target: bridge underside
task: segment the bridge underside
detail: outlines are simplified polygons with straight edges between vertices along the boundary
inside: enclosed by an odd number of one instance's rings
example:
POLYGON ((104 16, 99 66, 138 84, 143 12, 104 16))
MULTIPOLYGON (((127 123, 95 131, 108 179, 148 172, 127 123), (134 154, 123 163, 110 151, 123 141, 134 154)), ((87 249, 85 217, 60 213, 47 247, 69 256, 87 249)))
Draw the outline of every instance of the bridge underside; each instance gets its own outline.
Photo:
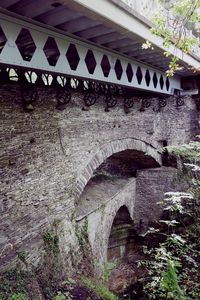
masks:
MULTIPOLYGON (((98 0, 94 2, 93 0, 61 0, 57 1, 53 0, 36 1, 22 0, 2 0, 0 4, 0 10, 4 13, 9 14, 13 14, 19 18, 23 19, 27 19, 29 23, 39 24, 46 28, 50 28, 57 32, 74 37, 79 40, 85 41, 90 44, 96 45, 101 48, 108 49, 144 63, 164 71, 168 68, 169 58, 164 58, 162 54, 163 50, 162 40, 152 35, 149 30, 152 26, 151 22, 140 15, 130 7, 125 5, 122 1, 116 0, 106 1, 108 0, 98 0), (141 44, 147 39, 151 41, 155 49, 141 50, 141 44)), ((194 58, 194 54, 190 56, 185 54, 184 58, 181 52, 176 49, 177 54, 183 67, 179 75, 192 75, 191 71, 187 68, 186 64, 192 65, 194 64, 198 67, 199 63, 194 58)))
MULTIPOLYGON (((101 3, 97 1, 92 9, 90 6, 80 2, 79 5, 74 1, 58 1, 58 2, 47 0, 41 2, 37 1, 18 0, 3 0, 0 4, 0 38, 1 42, 0 55, 0 64, 3 66, 12 66, 18 69, 25 69, 28 71, 36 71, 39 73, 52 74, 81 78, 88 80, 97 81, 118 85, 130 88, 140 89, 163 94, 173 94, 175 90, 181 90, 180 75, 191 75, 192 73, 183 65, 183 69, 178 76, 170 79, 165 76, 165 72, 168 67, 169 62, 169 58, 163 58, 162 49, 155 44, 154 49, 146 50, 142 50, 141 46, 145 39, 147 34, 151 35, 149 30, 150 26, 147 20, 142 19, 131 10, 131 19, 134 24, 130 24, 130 30, 121 28, 115 24, 119 20, 113 20, 108 22, 108 18, 103 10, 103 4, 113 11, 113 16, 121 18, 127 15, 127 25, 130 17, 127 13, 126 8, 116 6, 112 2, 101 3), (100 5, 98 15, 96 5, 100 5)), ((35 75, 30 75, 28 81, 35 82, 35 75)), ((51 81, 47 79, 48 85, 51 81)), ((65 85, 64 80, 61 85, 65 85)))
MULTIPOLYGON (((0 36, 1 40, 0 59, 0 64, 5 67, 12 67, 19 70, 24 69, 29 71, 28 81, 34 83, 41 73, 46 79, 46 84, 51 85, 51 75, 60 75, 65 77, 80 78, 91 81, 95 81, 107 84, 117 85, 128 88, 131 88, 169 95, 174 93, 174 90, 180 90, 180 78, 167 78, 164 72, 144 64, 143 63, 110 51, 106 49, 98 48, 94 45, 88 44, 44 28, 40 26, 35 25, 1 14, 0 17, 0 36)), ((66 79, 62 77, 61 83, 62 87, 66 85, 66 79)), ((88 88, 86 83, 85 89, 88 88)))
MULTIPOLYGON (((173 78, 166 77, 165 72, 168 68, 169 58, 164 58, 162 41, 151 34, 150 29, 151 23, 139 15, 134 11, 129 9, 117 0, 109 1, 105 0, 92 2, 83 0, 56 1, 48 0, 43 1, 13 0, 3 0, 0 4, 0 53, 1 79, 5 79, 5 68, 13 66, 12 76, 26 83, 36 83, 43 81, 45 85, 56 84, 69 89, 69 78, 76 78, 75 86, 79 84, 77 79, 84 80, 84 90, 101 93, 103 88, 111 99, 114 94, 127 94, 127 91, 123 91, 117 88, 116 93, 116 86, 126 89, 140 90, 167 95, 172 95, 181 89, 181 77, 193 74, 189 65, 198 67, 200 62, 193 57, 176 51, 180 59, 179 63, 182 67, 173 78), (142 50, 142 44, 147 38, 153 43, 153 49, 142 50), (97 88, 94 82, 100 82, 103 86, 97 88), (26 72, 22 77, 22 69, 26 72)), ((95 101, 89 99, 89 103, 95 101)))

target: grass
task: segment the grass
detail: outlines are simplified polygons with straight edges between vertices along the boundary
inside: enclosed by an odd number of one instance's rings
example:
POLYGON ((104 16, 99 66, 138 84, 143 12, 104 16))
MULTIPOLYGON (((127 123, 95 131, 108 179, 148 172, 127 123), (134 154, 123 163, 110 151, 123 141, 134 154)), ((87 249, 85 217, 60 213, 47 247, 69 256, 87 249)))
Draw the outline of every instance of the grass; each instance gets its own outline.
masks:
POLYGON ((99 283, 97 283, 91 279, 83 277, 82 278, 82 282, 88 289, 92 290, 99 296, 103 299, 106 300, 119 300, 119 298, 112 293, 107 287, 98 282, 99 283))

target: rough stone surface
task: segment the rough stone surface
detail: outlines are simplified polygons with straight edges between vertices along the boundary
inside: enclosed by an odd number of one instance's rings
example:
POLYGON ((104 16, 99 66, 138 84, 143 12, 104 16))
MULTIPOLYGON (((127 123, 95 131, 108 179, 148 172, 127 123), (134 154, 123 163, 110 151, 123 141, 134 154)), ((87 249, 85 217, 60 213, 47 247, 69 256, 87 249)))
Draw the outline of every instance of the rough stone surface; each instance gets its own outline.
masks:
POLYGON ((83 217, 96 210, 103 205, 110 199, 114 197, 127 183, 128 179, 116 178, 111 178, 104 176, 97 176, 92 179, 87 185, 77 203, 77 219, 82 219, 83 217))
MULTIPOLYGON (((0 270, 4 269, 15 261, 17 252, 25 250, 29 252, 28 260, 35 265, 39 262, 43 243, 42 235, 51 228, 53 222, 59 222, 60 232, 60 242, 65 260, 70 260, 68 254, 71 248, 75 251, 78 247, 74 232, 74 228, 72 220, 76 217, 77 195, 81 193, 95 170, 110 155, 130 148, 129 142, 137 149, 142 147, 143 151, 154 157, 156 150, 162 148, 163 140, 167 140, 169 144, 178 144, 189 141, 198 127, 198 118, 193 100, 188 97, 185 101, 185 105, 176 110, 174 98, 168 99, 168 105, 161 111, 156 113, 151 107, 144 112, 139 111, 140 105, 139 100, 129 114, 124 114, 122 98, 118 100, 119 105, 106 113, 103 98, 99 98, 97 103, 88 111, 83 111, 83 95, 75 91, 71 102, 65 110, 61 111, 56 110, 56 94, 54 90, 47 87, 39 90, 39 97, 33 105, 34 109, 30 114, 23 111, 19 86, 9 85, 0 88, 0 183, 0 209, 1 213, 0 224, 0 270)), ((106 244, 109 237, 109 231, 115 214, 120 205, 126 202, 118 199, 115 206, 111 205, 106 208, 105 216, 108 220, 104 221, 105 227, 97 228, 96 223, 101 222, 101 213, 98 219, 89 218, 89 225, 93 230, 90 240, 101 239, 102 233, 105 240, 100 256, 106 256, 106 244)), ((131 212, 133 217, 133 207, 130 203, 130 194, 128 189, 124 194, 122 190, 123 200, 127 197, 131 212)), ((148 192, 146 196, 151 203, 152 197, 148 192)), ((152 179, 150 184, 155 184, 152 179)), ((96 253, 98 249, 92 249, 96 253)))
POLYGON ((181 191, 180 183, 177 178, 177 170, 173 168, 167 167, 162 167, 160 168, 151 169, 145 170, 139 170, 137 175, 136 184, 136 200, 134 214, 134 218, 136 226, 140 232, 140 233, 144 230, 146 230, 149 225, 157 221, 161 217, 162 213, 162 205, 159 205, 159 202, 163 201, 165 192, 181 191))
MULTIPOLYGON (((127 184, 122 187, 116 194, 105 202, 99 207, 95 210, 90 213, 87 217, 88 223, 88 234, 89 240, 93 254, 95 260, 99 262, 100 266, 103 266, 107 259, 107 255, 109 240, 110 235, 113 222, 117 213, 122 206, 124 206, 128 209, 131 219, 133 219, 134 206, 135 200, 136 187, 135 183, 137 179, 133 178, 128 180, 127 184)), ((79 221, 80 226, 84 224, 84 219, 79 221)))

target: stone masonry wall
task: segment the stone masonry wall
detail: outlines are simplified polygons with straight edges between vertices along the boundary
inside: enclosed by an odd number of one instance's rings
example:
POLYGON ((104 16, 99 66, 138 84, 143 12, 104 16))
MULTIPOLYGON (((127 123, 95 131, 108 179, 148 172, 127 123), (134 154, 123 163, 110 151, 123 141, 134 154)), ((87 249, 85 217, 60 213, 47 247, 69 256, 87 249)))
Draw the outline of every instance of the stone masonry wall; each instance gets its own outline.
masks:
POLYGON ((143 170, 139 170, 137 175, 136 182, 136 195, 135 208, 133 218, 137 228, 140 233, 147 230, 148 227, 153 224, 157 222, 162 215, 163 210, 162 209, 163 206, 158 204, 158 203, 163 201, 164 197, 164 193, 169 192, 178 191, 182 191, 182 187, 178 178, 176 169, 169 167, 162 167, 160 168, 151 169, 143 170))
POLYGON ((44 88, 39 90, 39 97, 35 105, 35 110, 31 113, 25 113, 22 108, 19 86, 11 85, 0 87, 0 210, 1 214, 0 223, 0 271, 15 261, 17 252, 25 250, 29 252, 28 258, 32 263, 37 264, 40 258, 39 254, 42 247, 42 235, 56 222, 60 224, 62 234, 60 238, 63 252, 67 259, 70 248, 77 249, 77 245, 73 228, 74 217, 76 214, 74 190, 74 184, 78 175, 101 147, 112 141, 127 138, 133 138, 141 140, 160 149, 163 140, 167 140, 169 144, 177 144, 189 141, 198 125, 197 115, 193 101, 188 97, 183 107, 175 109, 175 99, 169 99, 170 104, 165 107, 161 112, 155 113, 151 107, 143 112, 139 112, 139 102, 129 114, 124 114, 122 100, 119 98, 119 105, 108 112, 104 111, 105 105, 101 99, 88 111, 82 111, 83 103, 81 93, 74 92, 71 102, 63 112, 55 109, 56 103, 55 93, 52 89, 44 88))

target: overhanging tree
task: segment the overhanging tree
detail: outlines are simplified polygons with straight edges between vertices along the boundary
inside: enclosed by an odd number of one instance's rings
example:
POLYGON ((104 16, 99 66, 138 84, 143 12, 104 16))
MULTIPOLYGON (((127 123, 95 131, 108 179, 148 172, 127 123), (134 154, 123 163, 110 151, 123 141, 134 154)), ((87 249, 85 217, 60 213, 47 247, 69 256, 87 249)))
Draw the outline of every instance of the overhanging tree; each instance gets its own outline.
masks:
MULTIPOLYGON (((177 70, 181 68, 179 64, 179 60, 176 55, 177 49, 180 49, 183 53, 191 53, 196 45, 197 48, 199 45, 199 40, 198 36, 200 29, 200 0, 180 0, 176 1, 172 0, 160 0, 161 5, 161 9, 154 15, 153 20, 154 25, 151 30, 153 34, 163 38, 163 45, 166 50, 163 54, 167 57, 170 57, 170 61, 168 70, 166 72, 167 76, 173 76, 177 70), (173 51, 169 51, 169 49, 173 49, 173 51)), ((153 47, 149 41, 147 41, 141 47, 145 49, 153 47)), ((191 67, 195 72, 199 70, 196 69, 191 67)))

